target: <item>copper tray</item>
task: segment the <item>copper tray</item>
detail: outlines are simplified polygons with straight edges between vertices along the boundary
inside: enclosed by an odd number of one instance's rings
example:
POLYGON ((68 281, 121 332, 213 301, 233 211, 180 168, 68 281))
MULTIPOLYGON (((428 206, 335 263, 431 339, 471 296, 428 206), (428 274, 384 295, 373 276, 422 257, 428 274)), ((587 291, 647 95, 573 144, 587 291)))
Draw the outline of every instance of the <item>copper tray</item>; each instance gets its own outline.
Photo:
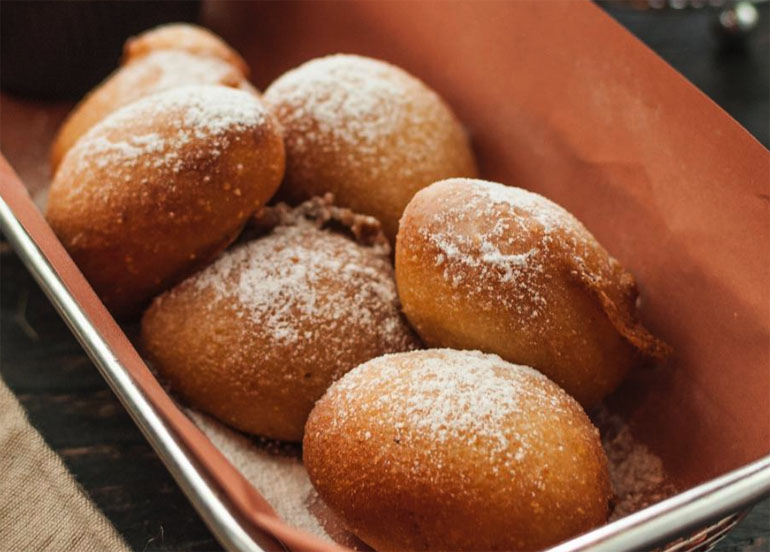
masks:
MULTIPOLYGON (((642 314, 647 324, 674 345, 678 354, 672 365, 637 373, 610 401, 631 425, 636 436, 658 454, 680 487, 688 491, 552 548, 558 551, 639 549, 668 544, 670 550, 703 549, 739 519, 741 511, 770 491, 770 217, 770 154, 718 107, 591 3, 557 1, 494 3, 206 3, 203 20, 244 54, 261 88, 286 69, 311 57, 342 50, 388 59, 418 75, 444 95, 470 127, 484 176, 540 192, 572 210, 638 278, 645 297, 642 314)), ((341 549, 283 523, 271 507, 181 411, 155 379, 120 328, 104 308, 28 196, 47 185, 41 169, 51 130, 65 111, 60 107, 2 98, 5 153, 21 174, 25 186, 5 159, 0 160, 0 222, 2 230, 218 539, 231 550, 341 549), (36 115, 50 118, 37 132, 28 122, 36 115)))

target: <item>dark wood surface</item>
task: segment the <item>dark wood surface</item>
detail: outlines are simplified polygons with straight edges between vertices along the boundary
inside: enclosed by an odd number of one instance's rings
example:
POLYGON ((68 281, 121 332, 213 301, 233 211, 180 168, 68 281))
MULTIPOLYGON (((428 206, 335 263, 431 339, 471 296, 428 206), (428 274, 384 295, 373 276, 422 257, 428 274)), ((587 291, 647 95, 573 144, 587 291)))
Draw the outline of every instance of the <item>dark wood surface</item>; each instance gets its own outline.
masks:
MULTIPOLYGON (((134 550, 219 550, 218 545, 46 299, 16 256, 5 245, 0 260, 0 374, 23 404, 33 424, 50 446, 58 452, 87 494, 107 516, 134 550)), ((711 15, 705 11, 640 12, 617 6, 607 7, 611 14, 727 110, 767 146, 770 141, 770 33, 767 4, 761 8, 761 25, 744 50, 722 51, 711 29, 711 15)), ((764 500, 717 548, 721 552, 770 550, 770 500, 764 500)))

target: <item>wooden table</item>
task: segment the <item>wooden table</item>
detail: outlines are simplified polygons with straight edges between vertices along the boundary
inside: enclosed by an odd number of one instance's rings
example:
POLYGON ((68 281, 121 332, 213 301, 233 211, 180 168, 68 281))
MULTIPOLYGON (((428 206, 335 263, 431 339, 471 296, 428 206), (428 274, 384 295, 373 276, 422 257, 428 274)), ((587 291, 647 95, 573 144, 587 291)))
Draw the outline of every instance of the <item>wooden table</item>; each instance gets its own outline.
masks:
MULTIPOLYGON (((0 374, 20 399, 32 423, 61 457, 89 496, 108 517, 133 549, 140 551, 158 550, 191 551, 220 549, 173 480, 15 255, 3 244, 0 277, 0 374)), ((762 21, 746 52, 718 52, 706 12, 676 11, 655 14, 611 6, 608 11, 714 99, 766 144, 770 143, 770 89, 770 33, 768 23, 768 5, 761 7, 762 21)), ((717 547, 717 551, 770 551, 770 500, 765 500, 717 547)))

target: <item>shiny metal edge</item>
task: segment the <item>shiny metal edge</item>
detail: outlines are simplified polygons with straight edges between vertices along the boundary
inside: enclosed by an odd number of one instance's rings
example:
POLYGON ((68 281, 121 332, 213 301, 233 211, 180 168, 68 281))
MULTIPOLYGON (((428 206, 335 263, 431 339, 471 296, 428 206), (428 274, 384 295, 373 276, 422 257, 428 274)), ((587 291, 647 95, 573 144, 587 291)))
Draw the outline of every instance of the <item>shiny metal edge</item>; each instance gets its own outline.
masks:
POLYGON ((611 523, 551 548, 546 552, 574 552, 590 550, 594 552, 617 552, 621 550, 636 550, 647 549, 667 542, 689 530, 700 527, 721 517, 749 506, 770 493, 770 454, 756 461, 611 523))
MULTIPOLYGON (((188 457, 183 446, 175 437, 173 431, 158 414, 129 375, 111 352, 107 344, 66 288, 44 255, 4 201, 0 197, 0 228, 115 393, 191 502, 221 544, 230 551, 264 552, 263 548, 250 536, 211 485, 206 476, 188 457)), ((617 552, 621 550, 646 549, 680 536, 688 530, 702 525, 751 505, 770 492, 770 454, 759 460, 635 513, 551 548, 546 552, 617 552)))
POLYGON ((730 515, 709 526, 690 535, 677 540, 666 546, 661 552, 690 552, 710 550, 720 541, 746 517, 751 509, 745 509, 738 513, 730 515))
POLYGON ((264 550, 244 528, 211 484, 205 474, 196 466, 188 455, 183 444, 176 438, 173 430, 161 417, 129 374, 113 355, 108 345, 69 292, 43 253, 4 200, 0 197, 0 228, 37 282, 50 300, 167 468, 219 542, 228 550, 242 552, 264 552, 264 550))

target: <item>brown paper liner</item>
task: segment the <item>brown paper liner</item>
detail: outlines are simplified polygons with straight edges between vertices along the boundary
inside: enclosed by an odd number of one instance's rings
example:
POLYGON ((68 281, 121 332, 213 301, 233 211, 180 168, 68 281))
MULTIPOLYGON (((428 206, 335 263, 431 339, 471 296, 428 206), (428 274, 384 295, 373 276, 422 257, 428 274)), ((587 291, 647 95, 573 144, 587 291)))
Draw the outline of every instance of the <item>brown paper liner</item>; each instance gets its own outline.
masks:
MULTIPOLYGON (((341 51, 376 56, 406 68, 438 91, 469 127, 484 177, 538 192, 573 212, 614 256, 636 276, 644 299, 641 320, 677 350, 670 367, 636 371, 608 403, 610 411, 622 414, 638 437, 660 456, 680 488, 687 488, 766 455, 770 445, 770 155, 746 130, 589 1, 511 2, 260 3, 216 2, 204 4, 205 21, 245 56, 261 88, 284 71, 312 57, 341 51)), ((167 396, 83 278, 36 209, 7 163, 0 161, 0 193, 38 243, 67 286, 137 383, 247 522, 272 532, 294 549, 330 550, 334 547, 288 527, 167 396)), ((1 147, 34 190, 43 188, 42 159, 30 159, 27 152, 48 142, 63 109, 2 97, 1 147)), ((632 321, 617 316, 616 325, 649 350, 657 349, 632 321)), ((611 303, 603 306, 613 316, 611 303)))

